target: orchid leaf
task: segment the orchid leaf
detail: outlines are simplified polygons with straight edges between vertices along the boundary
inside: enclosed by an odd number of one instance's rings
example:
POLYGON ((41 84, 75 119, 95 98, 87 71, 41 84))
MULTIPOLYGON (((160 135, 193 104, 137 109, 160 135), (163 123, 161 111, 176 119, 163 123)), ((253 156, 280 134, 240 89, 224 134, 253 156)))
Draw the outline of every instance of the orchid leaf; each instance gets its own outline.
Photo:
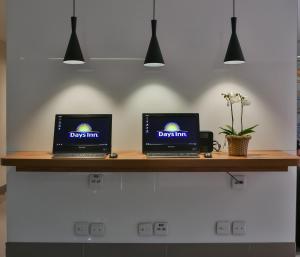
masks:
POLYGON ((232 135, 236 135, 236 133, 232 127, 228 125, 226 125, 226 128, 220 127, 221 131, 222 130, 219 134, 232 135))
POLYGON ((239 136, 248 135, 252 133, 255 133, 254 127, 255 128, 259 125, 256 125, 245 129, 238 134, 239 136))

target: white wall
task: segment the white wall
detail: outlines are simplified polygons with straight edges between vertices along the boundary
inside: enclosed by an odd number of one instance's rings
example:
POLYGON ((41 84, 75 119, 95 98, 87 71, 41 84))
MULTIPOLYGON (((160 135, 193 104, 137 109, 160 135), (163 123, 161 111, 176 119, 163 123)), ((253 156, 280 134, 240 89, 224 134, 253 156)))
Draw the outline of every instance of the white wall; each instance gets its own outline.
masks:
POLYGON ((5 42, 6 38, 6 34, 5 30, 6 26, 6 16, 5 18, 6 12, 5 13, 6 7, 6 3, 5 5, 6 0, 0 0, 0 40, 5 42))
MULTIPOLYGON (((251 149, 280 149, 290 151, 295 150, 296 128, 296 60, 297 26, 297 0, 238 0, 239 36, 248 62, 243 66, 227 66, 222 63, 230 35, 231 1, 215 0, 166 0, 157 2, 158 28, 159 39, 167 66, 160 70, 145 69, 140 61, 90 61, 84 66, 66 66, 51 57, 63 57, 70 32, 71 1, 9 0, 8 5, 8 113, 8 150, 51 150, 54 117, 55 113, 113 113, 113 150, 141 149, 141 112, 200 112, 201 128, 213 130, 217 134, 219 126, 229 122, 229 113, 221 96, 222 92, 236 90, 249 96, 253 103, 246 114, 249 125, 256 123, 260 125, 251 143, 251 149)), ((100 242, 233 242, 237 241, 254 242, 294 242, 296 175, 292 168, 289 173, 250 174, 247 191, 233 192, 229 186, 229 178, 224 174, 106 174, 104 189, 96 194, 91 193, 86 187, 86 174, 37 174, 8 172, 8 241, 86 241, 86 238, 75 239, 72 234, 72 225, 75 220, 105 221, 109 232, 100 242), (135 223, 146 220, 166 220, 170 222, 170 236, 166 238, 139 239, 135 232, 135 223), (218 237, 214 235, 214 222, 219 219, 243 219, 248 222, 247 237, 218 237)), ((78 13, 79 19, 78 34, 86 58, 92 57, 143 58, 149 42, 152 1, 140 0, 78 1, 78 13)))
MULTIPOLYGON (((0 42, 0 155, 2 155, 6 153, 6 50, 5 43, 1 41, 0 42)), ((1 186, 5 185, 6 181, 6 170, 4 167, 0 166, 0 186, 1 186)))

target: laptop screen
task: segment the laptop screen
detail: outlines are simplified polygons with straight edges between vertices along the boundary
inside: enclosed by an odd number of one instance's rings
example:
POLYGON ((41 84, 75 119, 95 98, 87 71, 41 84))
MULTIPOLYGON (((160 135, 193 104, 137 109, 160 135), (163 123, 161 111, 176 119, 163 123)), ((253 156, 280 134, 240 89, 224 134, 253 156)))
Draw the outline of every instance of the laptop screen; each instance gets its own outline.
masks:
POLYGON ((111 133, 112 115, 56 115, 54 136, 53 153, 111 153, 111 133))
POLYGON ((152 152, 163 152, 180 151, 199 152, 199 114, 143 114, 143 153, 152 152))

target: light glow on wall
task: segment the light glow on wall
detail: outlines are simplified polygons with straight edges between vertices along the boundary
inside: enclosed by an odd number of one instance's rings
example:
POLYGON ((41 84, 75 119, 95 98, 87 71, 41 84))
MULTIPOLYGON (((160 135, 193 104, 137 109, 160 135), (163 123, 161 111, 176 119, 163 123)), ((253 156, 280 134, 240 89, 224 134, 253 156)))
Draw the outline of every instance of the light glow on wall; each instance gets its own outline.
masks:
POLYGON ((185 108, 186 103, 183 97, 179 94, 170 86, 165 85, 162 83, 157 83, 151 82, 153 83, 146 83, 139 88, 131 94, 128 98, 125 103, 126 107, 139 113, 146 112, 183 112, 185 108))
POLYGON ((21 135, 16 135, 15 141, 16 140, 20 142, 22 141, 24 145, 36 145, 36 149, 32 147, 32 150, 41 150, 41 144, 37 142, 42 142, 48 146, 47 150, 51 150, 53 137, 55 114, 86 114, 111 113, 115 112, 115 104, 111 98, 101 90, 95 86, 84 83, 75 83, 69 82, 69 84, 65 86, 63 90, 59 91, 51 97, 34 111, 24 124, 21 135), (32 139, 32 135, 35 135, 35 141, 38 144, 33 144, 32 139), (45 134, 52 136, 45 137, 45 134))

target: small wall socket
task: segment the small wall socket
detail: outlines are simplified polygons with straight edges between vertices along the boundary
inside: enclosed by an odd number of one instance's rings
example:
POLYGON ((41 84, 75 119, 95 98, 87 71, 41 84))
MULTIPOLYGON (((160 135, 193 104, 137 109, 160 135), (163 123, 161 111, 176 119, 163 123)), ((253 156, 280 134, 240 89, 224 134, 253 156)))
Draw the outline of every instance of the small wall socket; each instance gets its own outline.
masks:
POLYGON ((147 237, 148 236, 152 236, 153 234, 153 223, 149 222, 145 223, 139 223, 138 226, 138 235, 141 236, 147 237))
POLYGON ((217 221, 216 224, 216 234, 219 235, 230 235, 231 233, 231 225, 230 221, 217 221))
POLYGON ((103 184, 103 176, 104 178, 103 174, 89 174, 88 179, 88 185, 90 189, 95 190, 100 189, 103 184))
POLYGON ((154 230, 154 235, 157 236, 167 236, 168 234, 168 223, 166 222, 155 222, 154 225, 153 232, 154 230))
POLYGON ((233 221, 232 224, 232 234, 235 235, 239 235, 239 236, 247 234, 246 233, 246 222, 244 221, 233 221))
POLYGON ((244 175, 235 175, 233 176, 237 179, 231 178, 231 185, 232 189, 238 190, 242 190, 245 189, 246 185, 246 176, 244 175))
POLYGON ((89 231, 91 236, 96 237, 103 237, 105 234, 105 224, 103 223, 91 223, 90 226, 90 231, 89 231))
POLYGON ((77 236, 89 236, 89 223, 87 222, 75 222, 74 225, 74 234, 77 236))

